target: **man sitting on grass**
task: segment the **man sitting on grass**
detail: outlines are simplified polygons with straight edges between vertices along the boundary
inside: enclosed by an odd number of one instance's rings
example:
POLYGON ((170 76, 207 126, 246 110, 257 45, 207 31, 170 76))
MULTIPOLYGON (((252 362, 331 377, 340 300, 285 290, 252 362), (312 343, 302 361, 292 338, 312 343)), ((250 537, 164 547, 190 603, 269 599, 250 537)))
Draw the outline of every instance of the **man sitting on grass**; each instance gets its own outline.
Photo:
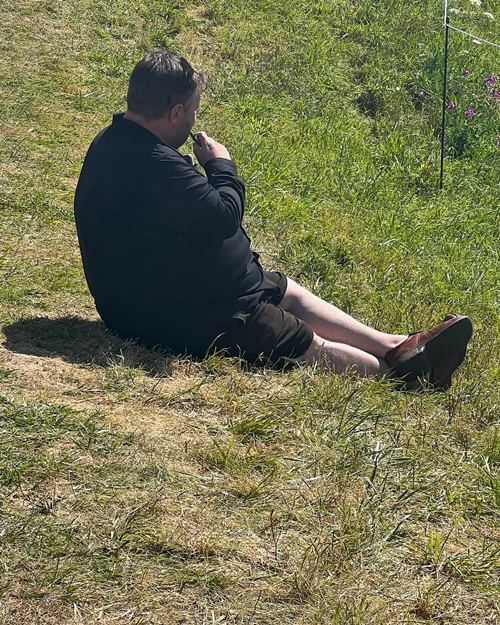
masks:
POLYGON ((290 361, 312 363, 324 359, 336 374, 351 368, 361 376, 382 375, 404 379, 408 388, 416 388, 424 378, 436 388, 448 388, 452 374, 463 360, 473 328, 468 318, 452 314, 433 329, 408 336, 382 333, 361 323, 334 306, 322 300, 280 272, 264 272, 242 226, 245 204, 245 189, 226 147, 199 131, 193 151, 206 176, 200 173, 190 158, 177 151, 189 138, 205 86, 205 77, 180 56, 166 52, 154 52, 145 56, 132 71, 127 97, 127 112, 114 114, 112 124, 100 132, 90 146, 83 165, 75 196, 75 216, 86 279, 99 313, 107 326, 123 338, 133 338, 148 346, 159 346, 200 357, 215 349, 253 361, 261 358, 274 363, 290 361))

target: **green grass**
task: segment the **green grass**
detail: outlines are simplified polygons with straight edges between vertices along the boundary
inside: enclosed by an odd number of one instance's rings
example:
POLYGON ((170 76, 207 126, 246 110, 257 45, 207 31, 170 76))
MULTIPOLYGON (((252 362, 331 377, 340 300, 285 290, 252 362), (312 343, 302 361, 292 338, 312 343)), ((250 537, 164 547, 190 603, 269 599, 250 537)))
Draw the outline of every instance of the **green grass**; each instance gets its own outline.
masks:
MULTIPOLYGON (((451 33, 448 99, 457 106, 448 112, 444 190, 438 192, 443 30, 440 2, 312 2, 276 3, 260 0, 166 2, 23 0, 14 6, 0 5, 0 190, 0 317, 3 337, 0 355, 0 623, 43 623, 274 624, 497 623, 500 611, 500 419, 499 159, 500 106, 484 83, 488 74, 500 74, 498 51, 451 33), (202 363, 169 357, 111 337, 99 322, 84 281, 72 215, 73 192, 85 152, 94 135, 123 107, 128 75, 143 53, 161 45, 180 51, 210 77, 197 125, 227 145, 247 186, 246 227, 268 268, 278 268, 367 323, 386 331, 414 331, 434 323, 450 310, 470 315, 476 328, 468 356, 448 394, 400 395, 381 382, 331 375, 320 368, 282 372, 244 368, 238 361, 213 357, 202 363)), ((467 0, 456 0, 451 23, 496 42, 500 5, 490 0, 477 9, 467 0)))

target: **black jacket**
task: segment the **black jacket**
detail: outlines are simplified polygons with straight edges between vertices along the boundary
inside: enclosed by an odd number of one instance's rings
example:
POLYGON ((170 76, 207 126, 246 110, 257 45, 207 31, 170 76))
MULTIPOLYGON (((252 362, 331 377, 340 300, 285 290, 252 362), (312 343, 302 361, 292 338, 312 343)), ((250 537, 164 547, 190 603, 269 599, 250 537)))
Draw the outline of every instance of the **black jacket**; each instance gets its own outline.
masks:
POLYGON ((90 146, 83 165, 75 195, 75 216, 85 275, 99 313, 106 324, 121 336, 137 338, 149 345, 163 344, 179 351, 203 352, 236 313, 251 311, 262 299, 276 295, 277 286, 265 277, 257 256, 250 248, 250 240, 241 226, 244 211, 245 191, 232 160, 214 158, 205 164, 206 177, 184 156, 139 125, 116 113, 111 125, 99 133, 90 146))

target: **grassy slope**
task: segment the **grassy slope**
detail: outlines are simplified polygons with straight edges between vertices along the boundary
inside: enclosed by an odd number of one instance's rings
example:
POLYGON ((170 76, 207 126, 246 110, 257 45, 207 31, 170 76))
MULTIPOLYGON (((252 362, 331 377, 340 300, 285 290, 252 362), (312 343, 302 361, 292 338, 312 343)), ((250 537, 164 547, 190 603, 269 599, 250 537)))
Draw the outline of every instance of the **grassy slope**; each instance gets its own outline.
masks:
MULTIPOLYGON (((291 6, 261 1, 168 4, 164 2, 59 3, 43 0, 1 6, 1 139, 0 313, 5 341, 0 351, 1 420, 0 467, 2 471, 0 617, 6 623, 126 622, 159 623, 495 623, 498 616, 500 498, 498 244, 499 219, 498 112, 483 106, 467 128, 451 117, 446 191, 435 193, 439 118, 440 7, 428 1, 410 4, 295 1, 291 6), (319 293, 383 330, 413 330, 432 323, 450 309, 470 314, 477 328, 470 354, 451 393, 441 397, 402 397, 377 384, 333 377, 321 371, 245 372, 234 363, 177 361, 110 339, 99 325, 82 276, 71 212, 72 194, 87 144, 122 106, 127 77, 135 61, 151 46, 172 45, 209 73, 210 87, 198 125, 226 143, 248 185, 248 229, 268 266, 279 266, 319 293)), ((499 73, 496 52, 453 37, 449 94, 467 106, 462 70, 467 65, 479 90, 486 73, 499 73)), ((478 17, 474 26, 493 39, 494 24, 478 17)), ((483 9, 498 13, 498 2, 483 2, 483 9)))

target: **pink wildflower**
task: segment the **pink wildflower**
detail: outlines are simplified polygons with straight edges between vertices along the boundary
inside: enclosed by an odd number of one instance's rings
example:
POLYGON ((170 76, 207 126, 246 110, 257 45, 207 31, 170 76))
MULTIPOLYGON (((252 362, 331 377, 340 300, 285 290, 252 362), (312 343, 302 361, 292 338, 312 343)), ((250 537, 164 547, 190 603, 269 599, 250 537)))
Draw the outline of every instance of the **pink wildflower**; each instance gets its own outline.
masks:
POLYGON ((464 76, 466 77, 470 75, 470 71, 468 69, 464 69, 463 73, 463 77, 464 76))
POLYGON ((465 112, 464 114, 469 118, 475 115, 475 113, 472 108, 468 108, 465 112))
POLYGON ((485 80, 485 84, 488 86, 490 86, 494 84, 499 80, 498 76, 496 76, 492 74, 490 74, 485 80))
POLYGON ((448 105, 447 109, 449 110, 453 110, 455 108, 455 104, 452 102, 451 101, 448 105))

